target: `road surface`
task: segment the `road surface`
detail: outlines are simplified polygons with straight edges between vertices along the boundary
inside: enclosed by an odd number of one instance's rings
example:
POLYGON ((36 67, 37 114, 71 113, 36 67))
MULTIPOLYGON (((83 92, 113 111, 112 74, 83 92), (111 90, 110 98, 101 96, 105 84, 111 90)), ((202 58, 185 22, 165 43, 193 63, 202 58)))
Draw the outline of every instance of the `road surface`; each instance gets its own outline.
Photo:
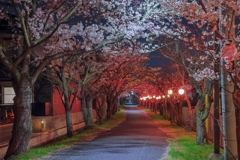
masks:
POLYGON ((117 126, 107 131, 98 133, 97 137, 90 141, 84 142, 80 142, 69 148, 54 152, 51 153, 49 157, 41 158, 41 160, 158 160, 162 158, 166 152, 168 144, 166 134, 159 130, 157 125, 154 122, 147 114, 146 112, 132 105, 130 105, 125 107, 126 116, 126 120, 117 126))

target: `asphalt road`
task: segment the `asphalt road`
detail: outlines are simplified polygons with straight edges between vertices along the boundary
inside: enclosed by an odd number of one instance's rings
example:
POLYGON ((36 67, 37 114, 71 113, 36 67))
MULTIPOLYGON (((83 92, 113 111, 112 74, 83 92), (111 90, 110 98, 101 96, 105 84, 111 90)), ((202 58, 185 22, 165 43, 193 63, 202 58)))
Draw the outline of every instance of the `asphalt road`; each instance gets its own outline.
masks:
POLYGON ((153 121, 146 113, 145 111, 141 110, 134 106, 126 106, 126 120, 117 126, 108 131, 98 133, 97 137, 90 141, 84 142, 80 142, 73 146, 69 148, 54 152, 51 153, 49 157, 45 158, 41 158, 41 160, 158 160, 162 158, 167 149, 168 143, 166 140, 167 136, 163 132, 159 130, 157 125, 153 121))

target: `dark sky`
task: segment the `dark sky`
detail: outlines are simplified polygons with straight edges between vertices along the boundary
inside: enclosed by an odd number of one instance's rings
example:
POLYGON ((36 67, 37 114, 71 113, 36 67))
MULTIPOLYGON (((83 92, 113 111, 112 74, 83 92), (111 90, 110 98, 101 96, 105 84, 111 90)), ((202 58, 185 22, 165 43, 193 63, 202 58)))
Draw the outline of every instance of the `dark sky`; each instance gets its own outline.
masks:
POLYGON ((150 61, 149 59, 148 64, 147 66, 150 67, 163 67, 164 65, 165 63, 165 65, 170 63, 170 60, 162 56, 160 53, 156 52, 153 52, 149 53, 149 55, 150 61))

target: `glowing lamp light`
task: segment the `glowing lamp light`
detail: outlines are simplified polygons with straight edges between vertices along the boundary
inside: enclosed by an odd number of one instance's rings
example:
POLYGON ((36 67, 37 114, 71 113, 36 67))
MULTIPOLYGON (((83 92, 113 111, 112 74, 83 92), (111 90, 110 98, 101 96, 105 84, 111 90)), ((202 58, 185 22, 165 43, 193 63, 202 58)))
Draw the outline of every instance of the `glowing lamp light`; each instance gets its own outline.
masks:
POLYGON ((170 95, 174 92, 171 90, 172 89, 168 90, 168 95, 170 95))
POLYGON ((184 94, 184 89, 179 89, 178 92, 181 96, 182 95, 184 94))
POLYGON ((162 98, 165 98, 165 95, 163 95, 162 98))

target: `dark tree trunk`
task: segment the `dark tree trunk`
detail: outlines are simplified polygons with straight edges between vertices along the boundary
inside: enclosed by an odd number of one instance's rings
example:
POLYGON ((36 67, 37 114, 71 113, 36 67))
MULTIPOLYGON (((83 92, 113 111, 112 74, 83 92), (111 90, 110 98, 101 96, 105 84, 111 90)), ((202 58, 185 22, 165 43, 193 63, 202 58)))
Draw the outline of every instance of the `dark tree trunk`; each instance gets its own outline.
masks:
POLYGON ((196 142, 199 146, 200 145, 204 144, 204 136, 205 132, 203 131, 205 131, 204 122, 205 118, 203 118, 203 111, 201 111, 202 104, 204 100, 204 96, 203 98, 202 96, 198 103, 196 107, 197 107, 196 110, 196 142))
POLYGON ((92 98, 89 96, 86 97, 86 101, 87 115, 87 121, 86 126, 92 126, 94 122, 93 120, 93 116, 92 109, 93 111, 92 106, 92 98))
POLYGON ((98 102, 99 102, 97 106, 97 99, 94 99, 92 100, 93 104, 92 102, 93 108, 95 111, 98 117, 98 120, 100 124, 103 124, 103 113, 101 112, 102 110, 102 105, 104 104, 100 104, 99 100, 98 102))
POLYGON ((67 133, 67 137, 69 137, 69 138, 73 136, 73 131, 72 120, 71 109, 70 104, 70 100, 67 89, 66 87, 63 92, 64 94, 64 105, 66 117, 66 123, 67 133))
POLYGON ((115 114, 117 111, 117 107, 118 109, 117 104, 117 102, 115 100, 113 104, 112 115, 116 115, 115 114))
POLYGON ((4 159, 10 159, 15 156, 28 150, 28 145, 31 138, 32 129, 31 108, 31 84, 27 77, 23 76, 20 82, 16 84, 13 81, 13 85, 16 95, 14 98, 14 104, 13 108, 14 116, 14 121, 11 140, 10 140, 8 149, 4 159))
POLYGON ((99 123, 102 124, 103 124, 103 117, 100 117, 99 119, 99 123))
POLYGON ((205 131, 204 127, 205 129, 204 124, 204 120, 207 118, 203 118, 203 111, 201 111, 202 104, 204 100, 204 96, 203 98, 202 96, 197 105, 196 112, 196 142, 199 146, 200 145, 204 144, 204 136, 205 132, 203 131, 205 131))
POLYGON ((107 112, 107 119, 111 119, 112 117, 112 113, 111 108, 108 107, 107 112))
POLYGON ((197 126, 197 130, 196 133, 197 133, 196 137, 196 141, 198 145, 200 145, 204 144, 204 120, 202 120, 198 115, 196 122, 197 126))
POLYGON ((177 124, 178 126, 182 126, 182 106, 179 104, 177 104, 177 114, 175 115, 176 117, 177 124))
POLYGON ((109 100, 107 100, 107 119, 111 119, 112 117, 112 109, 113 107, 109 100))
POLYGON ((72 121, 72 117, 71 110, 70 109, 65 107, 66 117, 66 121, 67 133, 67 137, 69 137, 69 138, 73 136, 73 130, 72 121))
POLYGON ((82 98, 81 101, 81 109, 82 111, 85 124, 86 127, 92 126, 93 124, 93 120, 92 105, 92 98, 88 96, 86 97, 88 98, 82 98))
POLYGON ((87 121, 88 117, 87 119, 88 115, 87 109, 86 105, 86 101, 85 98, 81 98, 81 109, 83 116, 83 120, 84 118, 85 125, 87 125, 87 121))

